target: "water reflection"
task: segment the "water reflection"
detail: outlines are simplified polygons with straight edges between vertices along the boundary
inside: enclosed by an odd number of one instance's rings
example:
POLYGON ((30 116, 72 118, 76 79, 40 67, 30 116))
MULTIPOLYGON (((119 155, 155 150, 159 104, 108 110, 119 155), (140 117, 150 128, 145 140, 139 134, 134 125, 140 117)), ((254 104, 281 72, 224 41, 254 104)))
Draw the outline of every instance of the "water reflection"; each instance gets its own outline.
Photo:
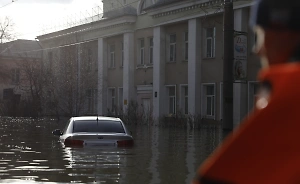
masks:
POLYGON ((188 173, 186 178, 185 183, 188 183, 193 179, 194 175, 195 170, 196 172, 195 161, 195 151, 194 134, 194 130, 189 130, 188 128, 187 133, 187 148, 186 161, 186 165, 188 173))
POLYGON ((151 126, 151 131, 152 137, 151 135, 152 140, 150 141, 151 147, 151 159, 149 169, 150 174, 152 174, 152 175, 151 179, 150 184, 162 183, 161 182, 159 178, 159 173, 157 167, 158 169, 158 162, 157 164, 159 157, 159 151, 158 147, 159 143, 159 128, 156 126, 152 127, 151 126))
POLYGON ((64 148, 64 160, 67 160, 69 162, 65 166, 66 170, 67 169, 71 171, 67 174, 76 180, 73 182, 85 182, 87 177, 89 181, 107 182, 118 182, 120 178, 120 166, 123 162, 122 161, 122 155, 126 155, 126 149, 121 150, 117 148, 112 148, 91 147, 87 148, 64 148))
POLYGON ((132 126, 127 127, 133 132, 135 140, 135 146, 132 148, 110 148, 106 147, 64 148, 57 138, 52 135, 51 131, 58 128, 62 130, 66 122, 46 119, 26 119, 0 118, 0 129, 2 133, 0 136, 0 183, 36 182, 71 183, 69 182, 84 183, 91 182, 106 183, 190 183, 197 168, 218 145, 226 134, 218 127, 196 130, 173 128, 163 128, 155 126, 140 126, 136 127, 132 126))

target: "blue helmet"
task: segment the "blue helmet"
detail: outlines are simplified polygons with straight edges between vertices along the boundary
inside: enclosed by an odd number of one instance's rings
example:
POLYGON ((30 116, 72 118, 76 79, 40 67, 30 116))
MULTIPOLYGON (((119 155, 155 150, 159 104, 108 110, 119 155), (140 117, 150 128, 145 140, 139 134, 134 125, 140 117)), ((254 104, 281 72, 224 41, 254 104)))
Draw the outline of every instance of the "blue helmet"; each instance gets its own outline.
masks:
POLYGON ((279 29, 300 31, 300 0, 255 0, 255 4, 252 8, 251 13, 250 24, 252 27, 257 25, 262 27, 265 29, 279 29))

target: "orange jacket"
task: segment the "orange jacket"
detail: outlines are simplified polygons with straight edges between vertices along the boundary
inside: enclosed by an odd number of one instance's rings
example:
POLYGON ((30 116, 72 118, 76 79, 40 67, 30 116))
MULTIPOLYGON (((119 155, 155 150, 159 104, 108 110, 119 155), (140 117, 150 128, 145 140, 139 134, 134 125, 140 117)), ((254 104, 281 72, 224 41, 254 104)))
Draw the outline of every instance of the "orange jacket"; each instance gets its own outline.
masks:
POLYGON ((275 65, 260 72, 259 77, 259 81, 267 81, 271 84, 272 88, 266 107, 261 109, 255 109, 249 117, 230 135, 226 139, 223 143, 203 164, 198 170, 193 184, 204 184, 208 183, 221 184, 264 184, 268 183, 277 184, 300 183, 300 64, 296 63, 290 63, 275 65))

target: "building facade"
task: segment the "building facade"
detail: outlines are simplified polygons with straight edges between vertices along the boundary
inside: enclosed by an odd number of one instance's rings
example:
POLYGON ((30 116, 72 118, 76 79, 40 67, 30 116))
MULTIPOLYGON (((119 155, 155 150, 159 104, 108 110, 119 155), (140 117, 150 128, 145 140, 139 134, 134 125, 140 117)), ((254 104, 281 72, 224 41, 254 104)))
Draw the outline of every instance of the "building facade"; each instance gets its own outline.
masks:
MULTIPOLYGON (((93 50, 89 53, 93 59, 93 66, 98 70, 92 75, 96 76, 96 82, 90 87, 80 88, 80 90, 93 90, 93 95, 86 93, 85 101, 89 98, 95 103, 90 113, 105 115, 109 112, 117 113, 126 112, 131 102, 135 101, 145 114, 149 114, 155 121, 163 117, 178 114, 200 116, 204 119, 222 120, 223 50, 223 1, 219 0, 142 0, 138 1, 132 0, 103 0, 104 13, 101 20, 71 28, 38 36, 40 42, 44 49, 44 61, 50 60, 49 53, 60 52, 60 58, 67 52, 62 52, 62 48, 74 46, 74 54, 77 65, 76 73, 80 76, 80 66, 91 61, 81 54, 93 50)), ((237 73, 244 76, 234 81, 234 124, 237 125, 253 107, 257 85, 256 78, 260 65, 259 60, 250 52, 255 40, 255 36, 248 25, 249 21, 250 8, 252 1, 235 0, 234 5, 234 28, 237 34, 235 38, 236 58, 241 58, 238 62, 236 69, 237 73)), ((88 101, 84 103, 85 108, 89 108, 88 101)))
POLYGON ((40 79, 40 74, 42 55, 41 47, 37 41, 33 40, 16 40, 6 43, 0 44, 0 100, 0 114, 8 116, 24 116, 35 115, 37 112, 37 105, 38 98, 36 94, 39 90, 38 83, 40 79), (28 110, 32 108, 32 111, 28 110))

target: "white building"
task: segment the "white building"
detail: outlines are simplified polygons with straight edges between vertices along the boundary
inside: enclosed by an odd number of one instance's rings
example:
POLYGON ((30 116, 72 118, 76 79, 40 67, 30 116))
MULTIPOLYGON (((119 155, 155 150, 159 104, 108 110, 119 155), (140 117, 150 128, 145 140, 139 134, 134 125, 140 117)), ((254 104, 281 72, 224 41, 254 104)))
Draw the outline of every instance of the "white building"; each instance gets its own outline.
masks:
MULTIPOLYGON (((97 77, 97 83, 82 90, 90 90, 94 92, 85 97, 98 103, 93 104, 92 113, 105 114, 109 111, 126 111, 130 101, 135 101, 156 120, 162 117, 179 112, 183 114, 198 115, 205 119, 222 120, 222 87, 223 65, 223 0, 217 0, 134 0, 103 0, 104 13, 101 20, 40 36, 38 38, 44 48, 50 48, 45 51, 45 65, 49 64, 49 53, 59 53, 60 58, 64 54, 58 46, 65 47, 71 44, 76 44, 77 62, 82 66, 87 64, 97 68, 92 75, 97 77), (84 53, 88 53, 89 57, 83 57, 84 53)), ((257 85, 256 78, 260 65, 259 60, 250 52, 256 38, 248 25, 249 12, 252 1, 234 0, 234 30, 243 33, 245 39, 242 44, 235 44, 236 48, 242 46, 245 56, 240 69, 244 70, 242 79, 234 82, 234 123, 236 126, 252 107, 255 96, 255 90, 257 85)), ((77 69, 77 73, 81 74, 81 69, 77 69)))

